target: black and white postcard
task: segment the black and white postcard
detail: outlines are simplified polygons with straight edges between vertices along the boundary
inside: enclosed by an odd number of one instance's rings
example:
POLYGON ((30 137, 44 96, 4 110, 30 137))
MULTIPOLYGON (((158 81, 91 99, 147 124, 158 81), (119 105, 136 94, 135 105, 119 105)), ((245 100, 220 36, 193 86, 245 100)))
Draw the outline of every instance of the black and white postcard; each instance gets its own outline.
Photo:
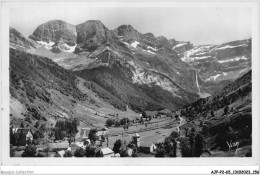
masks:
POLYGON ((259 3, 255 2, 158 2, 50 2, 23 2, 2 2, 2 20, 1 99, 2 165, 175 165, 244 165, 257 163, 259 151, 259 17, 259 3))

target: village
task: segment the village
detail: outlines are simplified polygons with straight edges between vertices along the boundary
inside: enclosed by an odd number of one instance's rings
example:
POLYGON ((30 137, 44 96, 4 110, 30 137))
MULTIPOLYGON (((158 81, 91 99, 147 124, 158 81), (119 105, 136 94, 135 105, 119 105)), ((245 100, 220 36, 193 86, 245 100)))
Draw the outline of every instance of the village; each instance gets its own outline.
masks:
MULTIPOLYGON (((163 142, 172 132, 180 133, 180 127, 184 122, 182 117, 180 117, 180 112, 178 111, 170 114, 168 113, 155 113, 153 112, 140 114, 140 117, 134 120, 130 120, 126 118, 122 118, 118 123, 113 117, 107 119, 107 121, 104 127, 95 128, 86 126, 81 121, 77 126, 77 132, 73 134, 66 134, 62 130, 63 137, 59 136, 56 131, 45 129, 44 134, 40 134, 41 126, 38 131, 33 131, 29 128, 22 127, 18 128, 10 127, 10 136, 11 142, 15 143, 11 146, 10 153, 11 157, 156 157, 157 144, 163 142)), ((179 148, 177 148, 177 156, 181 156, 179 148)), ((57 122, 55 127, 62 125, 57 122)), ((118 118, 118 114, 115 114, 115 118, 118 118)), ((175 146, 179 147, 179 143, 175 146)), ((67 122, 66 126, 69 125, 67 122)))

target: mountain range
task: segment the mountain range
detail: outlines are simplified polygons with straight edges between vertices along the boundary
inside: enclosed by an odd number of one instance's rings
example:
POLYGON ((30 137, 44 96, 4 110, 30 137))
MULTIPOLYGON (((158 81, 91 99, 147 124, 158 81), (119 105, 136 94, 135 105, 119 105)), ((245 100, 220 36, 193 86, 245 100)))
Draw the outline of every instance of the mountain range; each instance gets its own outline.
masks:
POLYGON ((141 111, 170 110, 176 110, 201 98, 208 97, 251 70, 251 39, 237 41, 216 45, 193 46, 189 41, 178 41, 161 36, 156 37, 151 33, 142 34, 130 25, 122 25, 112 30, 108 29, 100 20, 90 20, 76 26, 60 20, 52 20, 38 26, 31 35, 27 38, 13 28, 10 28, 10 88, 12 121, 18 125, 21 120, 21 114, 31 120, 39 120, 54 123, 58 118, 69 117, 78 117, 83 121, 87 121, 87 125, 98 125, 105 120, 105 116, 117 113, 127 116, 137 116, 141 111))

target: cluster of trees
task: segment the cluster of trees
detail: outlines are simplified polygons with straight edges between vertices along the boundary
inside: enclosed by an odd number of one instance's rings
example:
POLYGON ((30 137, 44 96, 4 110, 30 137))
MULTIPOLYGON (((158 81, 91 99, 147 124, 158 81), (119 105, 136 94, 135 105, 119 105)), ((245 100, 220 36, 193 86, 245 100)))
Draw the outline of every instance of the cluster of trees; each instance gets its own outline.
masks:
POLYGON ((49 157, 49 153, 51 149, 50 149, 49 145, 48 134, 45 133, 44 135, 43 144, 45 146, 43 150, 43 152, 38 152, 38 154, 35 153, 37 153, 36 150, 37 148, 35 143, 29 141, 28 140, 27 145, 24 150, 22 154, 22 157, 49 157))
MULTIPOLYGON (((85 150, 81 147, 77 148, 74 153, 74 155, 71 150, 66 150, 63 156, 64 157, 73 157, 71 156, 80 157, 103 157, 103 154, 100 148, 98 148, 95 146, 87 146, 85 150)), ((22 155, 22 157, 48 157, 49 155, 45 153, 46 154, 41 153, 35 154, 37 153, 36 151, 37 147, 34 145, 31 144, 27 146, 26 147, 22 155)), ((57 151, 54 156, 55 157, 61 157, 61 156, 57 151)), ((14 154, 11 148, 11 155, 15 155, 14 154)))
MULTIPOLYGON (((74 153, 74 154, 69 150, 68 150, 64 153, 63 157, 73 157, 71 156, 80 157, 103 157, 103 154, 100 148, 96 148, 98 147, 92 145, 92 146, 90 145, 88 146, 86 146, 85 150, 81 147, 77 148, 74 153)), ((56 157, 60 157, 58 153, 57 156, 53 156, 56 157)))
MULTIPOLYGON (((220 109, 224 111, 221 115, 225 116, 237 109, 234 109, 231 104, 239 100, 243 100, 252 90, 251 76, 251 71, 245 75, 234 82, 226 86, 218 92, 216 92, 213 96, 198 100, 190 105, 184 107, 181 111, 181 115, 185 115, 188 122, 193 119, 202 117, 207 118, 215 118, 215 111, 220 109)), ((204 134, 215 136, 215 144, 213 149, 218 147, 223 150, 228 148, 226 141, 231 140, 235 140, 233 134, 229 131, 225 125, 225 122, 222 124, 212 126, 210 125, 205 125, 204 122, 201 122, 202 132, 204 134)), ((181 142, 181 147, 184 157, 188 157, 199 156, 201 151, 203 147, 203 140, 202 136, 198 133, 194 134, 186 134, 186 138, 180 138, 181 142)), ((251 133, 250 127, 251 123, 245 125, 245 121, 241 122, 245 117, 239 117, 240 113, 235 113, 231 115, 233 119, 227 122, 232 125, 235 130, 241 130, 242 132, 238 132, 236 137, 239 137, 247 139, 251 134, 243 134, 247 131, 251 133)), ((250 114, 249 117, 250 120, 250 114)))
POLYGON ((75 141, 75 135, 76 135, 78 131, 77 126, 79 126, 79 120, 76 118, 71 119, 73 120, 69 119, 61 120, 57 121, 55 126, 54 129, 55 140, 61 140, 65 137, 68 137, 69 139, 73 138, 75 141))
POLYGON ((170 135, 170 136, 165 138, 164 141, 164 142, 157 143, 156 146, 157 146, 156 151, 155 157, 176 157, 177 141, 178 137, 179 139, 179 134, 177 132, 173 131, 170 135))
POLYGON ((201 134, 196 132, 194 128, 192 128, 190 134, 189 133, 188 137, 180 138, 180 145, 181 149, 182 157, 200 157, 200 156, 203 152, 204 144, 204 140, 201 134))
MULTIPOLYGON (((78 131, 77 127, 79 126, 79 120, 76 118, 72 118, 74 119, 69 119, 61 120, 57 121, 54 128, 52 127, 47 127, 46 124, 42 123, 41 125, 39 121, 37 121, 34 125, 34 126, 36 129, 33 133, 33 137, 32 144, 36 145, 40 143, 39 142, 43 140, 44 137, 47 133, 48 139, 61 140, 65 138, 63 137, 68 137, 71 142, 73 138, 75 141, 75 135, 76 135, 78 131)), ((19 136, 17 133, 12 133, 13 127, 10 127, 10 144, 14 146, 19 145, 23 145, 19 142, 23 141, 22 139, 18 139, 22 137, 22 131, 19 136)), ((22 122, 20 126, 20 128, 24 128, 24 123, 22 122)))
POLYGON ((91 145, 87 145, 89 146, 86 146, 85 150, 81 147, 77 148, 74 153, 73 155, 72 152, 68 150, 67 150, 63 156, 64 157, 73 157, 71 156, 80 157, 103 157, 103 154, 100 148, 96 148, 98 147, 91 145))
MULTIPOLYGON (((35 145, 37 145, 39 143, 40 139, 44 138, 44 135, 45 133, 50 131, 51 134, 50 128, 47 128, 45 123, 41 124, 37 121, 34 126, 37 130, 33 133, 33 140, 28 140, 27 142, 31 143, 35 145)), ((13 132, 13 127, 14 126, 10 127, 10 143, 13 147, 14 146, 24 145, 24 140, 20 138, 24 137, 23 136, 23 134, 21 131, 20 134, 13 132)), ((24 128, 24 123, 22 122, 21 121, 20 128, 24 128)))
MULTIPOLYGON (((146 119, 149 119, 147 120, 151 121, 153 117, 149 115, 148 115, 144 112, 142 112, 142 118, 141 116, 139 120, 138 116, 135 120, 131 120, 128 118, 123 118, 119 120, 114 119, 110 118, 109 117, 106 121, 106 126, 110 127, 113 126, 117 127, 127 125, 131 122, 136 122, 142 124, 143 124, 146 119)), ((167 117, 171 116, 171 114, 166 114, 167 117)), ((157 116, 156 117, 157 119, 157 116)))
POLYGON ((133 149, 132 156, 133 157, 138 157, 138 152, 140 151, 137 146, 134 142, 133 138, 131 142, 128 142, 130 143, 126 146, 129 148, 133 149))
MULTIPOLYGON (((97 139, 97 134, 96 136, 97 130, 98 129, 91 129, 88 136, 92 143, 92 145, 88 145, 85 150, 81 147, 77 148, 73 155, 72 151, 68 150, 67 149, 63 156, 64 157, 73 157, 71 156, 80 157, 103 157, 103 155, 100 149, 101 148, 97 148, 94 143, 97 139)), ((44 150, 43 150, 45 154, 39 153, 36 156, 36 147, 35 145, 31 143, 26 143, 28 144, 25 149, 22 155, 22 157, 48 157, 51 150, 48 143, 49 140, 46 138, 44 143, 42 144, 45 146, 44 150)), ((58 125, 57 123, 56 125, 59 127, 64 127, 64 123, 59 121, 58 125)), ((56 154, 55 153, 54 157, 61 157, 57 151, 56 154)), ((69 125, 67 126, 73 127, 68 123, 73 123, 73 121, 69 122, 65 122, 69 125)), ((13 154, 12 149, 10 149, 10 154, 13 154)), ((88 143, 84 142, 85 145, 88 143)))
POLYGON ((98 148, 95 146, 87 146, 85 150, 85 156, 88 157, 103 157, 103 154, 100 148, 98 148))
POLYGON ((23 153, 22 152, 22 157, 36 157, 36 146, 31 144, 30 144, 27 146, 26 147, 23 153))
POLYGON ((251 81, 252 77, 252 70, 244 75, 236 81, 235 82, 228 85, 223 88, 223 89, 216 93, 216 95, 223 96, 223 95, 233 91, 236 91, 236 94, 241 97, 246 96, 248 93, 252 91, 252 85, 251 81))
POLYGON ((109 118, 108 120, 107 118, 106 125, 106 126, 110 127, 113 126, 117 127, 127 125, 125 124, 129 124, 130 120, 131 119, 126 118, 123 118, 119 120, 117 120, 109 118))
POLYGON ((128 157, 131 155, 128 155, 127 151, 128 149, 132 149, 133 151, 131 156, 134 157, 138 157, 138 154, 139 150, 135 143, 134 144, 134 140, 130 141, 127 145, 126 147, 123 145, 125 144, 123 144, 121 139, 118 139, 114 144, 113 150, 115 154, 119 153, 120 155, 120 157, 128 157))
MULTIPOLYGON (((201 114, 209 112, 213 110, 213 111, 217 110, 221 108, 224 108, 224 115, 226 115, 229 111, 227 106, 233 103, 239 98, 243 98, 249 94, 252 90, 252 84, 248 81, 252 78, 250 76, 246 74, 246 77, 242 77, 242 78, 235 82, 230 84, 214 95, 214 96, 203 99, 200 99, 192 104, 193 105, 186 106, 181 112, 181 114, 189 118, 193 118, 197 116, 197 115, 201 113, 201 114), (249 79, 249 80, 246 79, 250 78, 249 79)), ((215 115, 210 115, 213 116, 215 115)))
POLYGON ((219 147, 221 151, 222 150, 228 150, 228 147, 227 142, 230 142, 231 140, 233 141, 237 140, 237 139, 233 133, 229 131, 232 130, 229 127, 225 126, 225 130, 223 130, 216 135, 215 142, 215 144, 216 142, 215 147, 219 147))
POLYGON ((95 128, 91 128, 93 129, 90 129, 88 136, 89 140, 93 143, 98 139, 97 134, 96 136, 97 132, 97 129, 95 128))
POLYGON ((119 139, 117 140, 116 141, 114 144, 113 150, 115 154, 120 152, 120 149, 122 145, 122 141, 119 139))

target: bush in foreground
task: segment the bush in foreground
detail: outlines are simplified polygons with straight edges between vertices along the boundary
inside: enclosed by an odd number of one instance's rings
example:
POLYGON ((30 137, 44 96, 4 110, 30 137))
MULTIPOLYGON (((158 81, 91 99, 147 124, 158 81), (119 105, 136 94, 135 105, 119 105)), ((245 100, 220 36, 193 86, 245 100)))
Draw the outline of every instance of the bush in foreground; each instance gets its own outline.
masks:
POLYGON ((35 157, 36 155, 36 146, 32 145, 28 145, 25 149, 23 153, 22 152, 22 157, 35 157))
POLYGON ((74 156, 77 157, 84 157, 85 156, 85 152, 83 148, 79 147, 79 149, 78 147, 74 153, 74 156))
POLYGON ((63 157, 72 157, 72 155, 71 151, 67 150, 64 154, 63 157))

